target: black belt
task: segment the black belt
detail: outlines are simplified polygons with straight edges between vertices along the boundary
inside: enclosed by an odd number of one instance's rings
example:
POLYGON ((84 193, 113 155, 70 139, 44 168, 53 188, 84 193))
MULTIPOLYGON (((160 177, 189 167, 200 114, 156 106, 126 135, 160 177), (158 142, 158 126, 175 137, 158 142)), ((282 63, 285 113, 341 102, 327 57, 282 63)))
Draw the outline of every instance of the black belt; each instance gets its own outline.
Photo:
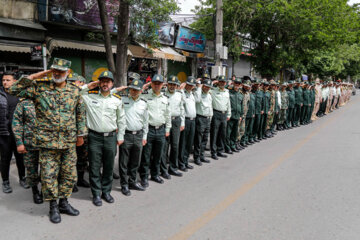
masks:
POLYGON ((115 130, 111 132, 102 133, 95 131, 91 129, 89 129, 89 132, 93 133, 97 135, 103 136, 105 137, 112 136, 116 135, 116 130, 115 130))
POLYGON ((165 124, 164 124, 160 126, 155 126, 149 125, 149 129, 153 129, 157 130, 161 129, 165 127, 165 124))
POLYGON ((191 120, 195 120, 195 118, 193 118, 185 117, 185 119, 193 121, 191 120))
POLYGON ((125 133, 135 135, 139 134, 143 132, 143 130, 133 131, 125 130, 125 133))
POLYGON ((209 119, 212 117, 209 116, 205 116, 197 114, 197 117, 209 119))
POLYGON ((221 111, 214 109, 213 110, 213 111, 224 114, 228 111, 221 111))
POLYGON ((171 117, 172 120, 176 120, 180 118, 180 116, 175 116, 171 117))

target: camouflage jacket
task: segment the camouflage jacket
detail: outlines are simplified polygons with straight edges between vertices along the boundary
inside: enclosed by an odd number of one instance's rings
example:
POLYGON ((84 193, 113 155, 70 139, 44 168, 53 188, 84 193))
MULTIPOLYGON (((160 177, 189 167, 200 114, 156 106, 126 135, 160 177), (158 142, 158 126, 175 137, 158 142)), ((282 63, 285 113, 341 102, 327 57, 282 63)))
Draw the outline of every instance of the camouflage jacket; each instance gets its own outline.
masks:
POLYGON ((10 89, 10 93, 19 97, 33 100, 35 106, 36 116, 36 127, 34 131, 37 146, 41 148, 56 149, 67 149, 73 146, 76 142, 78 136, 82 136, 86 134, 86 129, 85 108, 80 95, 80 89, 76 86, 68 82, 64 88, 56 88, 55 83, 47 78, 43 79, 31 80, 27 78, 20 78, 10 89))
POLYGON ((250 93, 248 92, 244 92, 243 90, 244 97, 243 101, 243 105, 244 117, 248 116, 247 115, 248 109, 249 109, 250 93))
POLYGON ((289 103, 289 96, 286 90, 280 92, 281 94, 281 109, 288 109, 289 103))
POLYGON ((35 107, 32 101, 24 99, 20 99, 20 101, 17 105, 14 114, 12 122, 12 128, 15 138, 17 146, 25 145, 28 150, 35 150, 36 148, 34 131, 36 128, 36 118, 35 107))

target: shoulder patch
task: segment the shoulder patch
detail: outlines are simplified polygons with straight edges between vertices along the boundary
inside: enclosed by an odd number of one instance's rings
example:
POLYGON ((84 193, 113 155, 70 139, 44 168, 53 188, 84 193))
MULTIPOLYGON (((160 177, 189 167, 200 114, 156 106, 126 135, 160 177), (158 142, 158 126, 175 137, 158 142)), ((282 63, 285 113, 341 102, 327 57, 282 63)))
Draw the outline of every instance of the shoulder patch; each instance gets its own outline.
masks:
POLYGON ((116 93, 115 93, 111 95, 113 95, 113 96, 121 100, 123 98, 121 96, 116 93))
POLYGON ((100 92, 97 90, 91 90, 87 92, 90 94, 98 94, 100 92))

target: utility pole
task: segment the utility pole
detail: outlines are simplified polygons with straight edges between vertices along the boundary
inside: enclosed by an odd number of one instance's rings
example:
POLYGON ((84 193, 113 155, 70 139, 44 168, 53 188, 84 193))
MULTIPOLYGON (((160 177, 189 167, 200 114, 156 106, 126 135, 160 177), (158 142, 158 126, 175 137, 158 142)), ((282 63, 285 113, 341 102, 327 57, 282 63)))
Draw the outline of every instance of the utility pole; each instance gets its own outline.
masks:
POLYGON ((216 43, 215 50, 216 48, 215 55, 215 66, 219 67, 220 66, 222 67, 220 52, 222 51, 223 45, 223 0, 217 0, 216 3, 216 23, 215 27, 216 37, 216 43))

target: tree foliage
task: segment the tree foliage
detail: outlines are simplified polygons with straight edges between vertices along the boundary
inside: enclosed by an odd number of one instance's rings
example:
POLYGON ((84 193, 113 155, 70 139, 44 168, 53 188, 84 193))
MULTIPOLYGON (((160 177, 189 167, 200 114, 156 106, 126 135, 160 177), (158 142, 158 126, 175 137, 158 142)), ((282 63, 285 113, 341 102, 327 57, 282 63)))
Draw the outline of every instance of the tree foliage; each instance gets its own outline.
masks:
MULTIPOLYGON (((230 54, 237 60, 241 47, 241 36, 250 38, 256 45, 251 51, 252 55, 250 59, 256 71, 264 77, 275 77, 282 69, 293 68, 299 73, 312 73, 323 76, 339 75, 347 73, 356 75, 355 67, 358 59, 346 53, 354 52, 355 46, 359 39, 359 16, 357 6, 349 6, 346 0, 224 0, 224 29, 223 33, 224 43, 228 45, 230 54), (345 72, 351 67, 351 71, 345 72)), ((213 37, 213 22, 209 20, 209 16, 202 17, 206 14, 215 12, 215 0, 202 0, 195 9, 195 13, 199 15, 199 19, 192 27, 206 32, 208 38, 213 37)))

